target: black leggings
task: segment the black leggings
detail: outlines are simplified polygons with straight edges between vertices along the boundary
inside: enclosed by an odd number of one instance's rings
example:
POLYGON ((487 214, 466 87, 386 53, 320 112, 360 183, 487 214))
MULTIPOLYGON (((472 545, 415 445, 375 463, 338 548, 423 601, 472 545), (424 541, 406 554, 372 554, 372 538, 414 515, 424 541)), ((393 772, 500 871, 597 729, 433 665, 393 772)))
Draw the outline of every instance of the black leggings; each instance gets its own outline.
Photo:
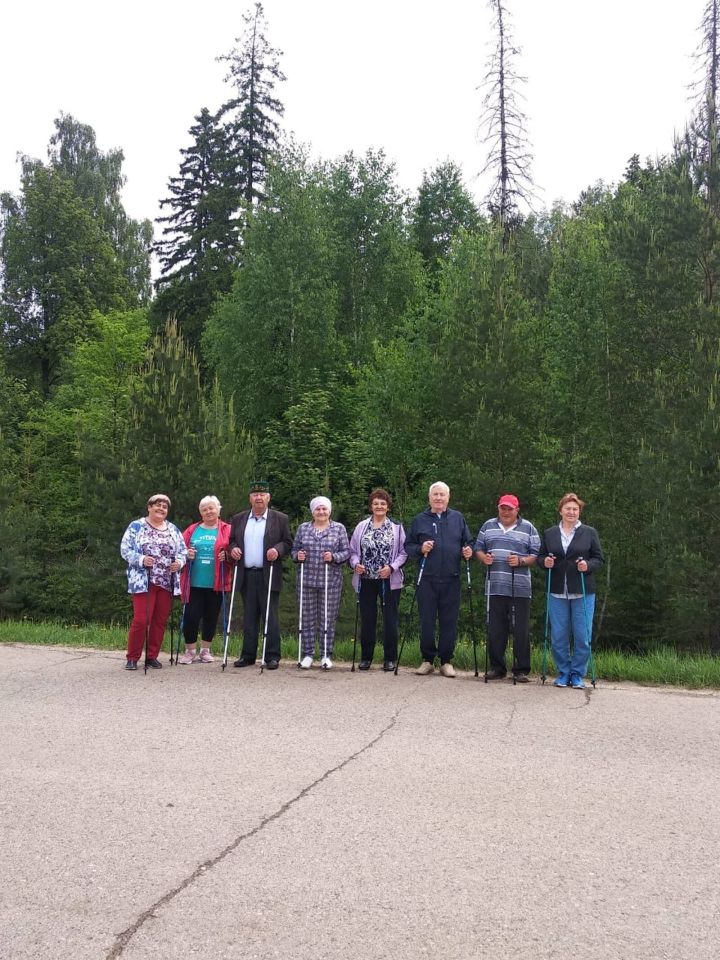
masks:
POLYGON ((189 601, 185 606, 183 620, 183 634, 186 645, 196 645, 200 623, 202 620, 202 644, 209 646, 215 634, 222 597, 221 593, 217 592, 211 588, 191 587, 189 601))

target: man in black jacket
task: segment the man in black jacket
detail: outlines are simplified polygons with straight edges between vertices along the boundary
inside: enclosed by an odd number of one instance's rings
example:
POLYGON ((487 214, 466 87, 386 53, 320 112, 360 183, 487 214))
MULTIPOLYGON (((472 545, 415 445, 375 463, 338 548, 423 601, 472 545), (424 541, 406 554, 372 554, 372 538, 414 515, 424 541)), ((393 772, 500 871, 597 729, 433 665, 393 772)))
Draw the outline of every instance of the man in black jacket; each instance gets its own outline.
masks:
POLYGON ((282 569, 280 561, 288 554, 292 546, 288 516, 268 507, 271 497, 267 481, 256 481, 251 485, 249 493, 250 508, 232 518, 229 547, 231 558, 238 563, 237 582, 244 603, 243 626, 244 636, 241 656, 233 665, 240 668, 256 663, 259 626, 266 613, 271 565, 273 569, 267 629, 266 667, 270 670, 277 669, 280 660, 279 595, 282 584, 282 569))
POLYGON ((420 562, 417 591, 418 610, 420 618, 422 663, 416 672, 421 675, 430 675, 434 670, 434 660, 438 655, 441 663, 440 672, 444 677, 455 677, 452 661, 457 635, 457 627, 461 595, 460 566, 461 558, 468 559, 472 556, 472 535, 463 515, 459 512, 449 508, 450 490, 446 483, 436 482, 429 487, 429 507, 413 520, 405 545, 408 556, 420 562), (440 629, 437 646, 435 639, 435 625, 437 620, 440 629))

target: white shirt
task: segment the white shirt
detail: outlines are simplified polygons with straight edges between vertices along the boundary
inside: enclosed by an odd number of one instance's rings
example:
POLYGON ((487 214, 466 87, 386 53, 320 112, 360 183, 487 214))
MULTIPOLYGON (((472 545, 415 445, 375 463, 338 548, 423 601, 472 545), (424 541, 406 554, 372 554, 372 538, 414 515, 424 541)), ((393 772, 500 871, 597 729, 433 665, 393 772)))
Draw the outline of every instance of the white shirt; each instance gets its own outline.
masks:
POLYGON ((244 537, 244 545, 243 556, 245 568, 262 568, 264 564, 264 539, 268 512, 267 508, 263 515, 258 517, 251 511, 247 521, 244 537))

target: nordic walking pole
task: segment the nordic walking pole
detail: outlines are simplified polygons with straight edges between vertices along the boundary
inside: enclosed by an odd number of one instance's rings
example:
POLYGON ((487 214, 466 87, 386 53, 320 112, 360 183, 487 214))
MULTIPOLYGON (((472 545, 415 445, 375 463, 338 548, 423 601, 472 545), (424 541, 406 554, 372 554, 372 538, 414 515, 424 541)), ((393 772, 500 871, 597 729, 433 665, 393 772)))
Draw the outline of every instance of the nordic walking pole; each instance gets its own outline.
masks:
MULTIPOLYGON (((170 580, 171 607, 170 616, 170 664, 174 665, 173 657, 174 635, 174 597, 175 577, 175 573, 171 573, 170 580)), ((178 648, 179 646, 179 635, 178 637, 178 648)))
POLYGON ((298 639, 298 657, 297 664, 298 670, 301 666, 303 630, 303 607, 304 573, 304 562, 300 561, 300 580, 299 603, 298 639))
POLYGON ((470 620, 472 639, 475 674, 476 679, 479 675, 477 657, 477 639, 475 627, 472 591, 470 563, 469 558, 466 558, 466 568, 468 592, 470 607, 470 620))
POLYGON ((356 593, 356 609, 355 622, 353 646, 353 652, 351 672, 355 672, 355 667, 356 651, 358 631, 359 609, 360 592, 362 584, 362 580, 360 575, 358 575, 358 587, 356 593))
POLYGON ((486 599, 485 608, 485 626, 486 630, 485 639, 485 665, 484 682, 487 683, 488 681, 487 677, 489 664, 488 660, 489 656, 489 635, 490 613, 490 585, 489 581, 490 571, 488 566, 486 566, 485 579, 485 595, 486 599))
MULTIPOLYGON (((418 590, 423 574, 427 555, 424 555, 420 565, 419 570, 408 617, 406 622, 409 624, 412 618, 413 610, 416 600, 418 590)), ((398 676, 398 670, 404 647, 407 630, 404 630, 397 661, 393 675, 398 676)))
POLYGON ((270 565, 267 598, 263 636, 263 646, 261 664, 261 674, 264 672, 265 660, 267 637, 272 584, 274 565, 274 561, 270 563, 270 565))
MULTIPOLYGON (((327 646, 328 624, 328 561, 325 562, 324 577, 324 653, 323 660, 327 661, 327 646)), ((323 662, 323 669, 327 669, 327 663, 323 662)))
MULTIPOLYGON (((591 682, 594 689, 596 685, 596 677, 593 652, 592 647, 592 622, 588 621, 586 593, 585 576, 584 572, 580 571, 583 600, 584 614, 585 619, 587 640, 590 653, 591 682)), ((579 562, 584 559, 580 556, 579 562)))
POLYGON ((515 567, 511 567, 511 628, 513 640, 513 685, 516 684, 516 622, 515 597, 515 567))
POLYGON ((225 575, 224 560, 220 560, 220 576, 222 589, 221 592, 221 599, 223 623, 223 636, 227 628, 227 612, 226 603, 225 580, 225 575))
POLYGON ((149 573, 148 576, 148 587, 146 595, 145 610, 145 631, 144 654, 144 673, 147 674, 147 663, 149 638, 150 616, 150 590, 149 573))
MULTIPOLYGON (((544 637, 541 679, 543 686, 546 681, 547 655, 547 651, 549 631, 549 612, 550 600, 551 578, 552 568, 547 568, 546 610, 544 637)), ((554 555, 550 554, 549 556, 554 559, 554 555)))
POLYGON ((236 564, 233 574, 229 612, 227 622, 225 626, 224 649, 223 656, 222 669, 223 673, 227 665, 229 637, 231 626, 234 600, 238 568, 236 564))
MULTIPOLYGON (((180 622, 178 632, 178 649, 176 655, 176 661, 179 657, 179 649, 181 640, 182 638, 183 646, 185 645, 184 630, 184 625, 187 603, 183 602, 182 606, 180 622)), ((190 586, 191 580, 192 564, 193 562, 191 558, 188 563, 188 589, 190 586)))

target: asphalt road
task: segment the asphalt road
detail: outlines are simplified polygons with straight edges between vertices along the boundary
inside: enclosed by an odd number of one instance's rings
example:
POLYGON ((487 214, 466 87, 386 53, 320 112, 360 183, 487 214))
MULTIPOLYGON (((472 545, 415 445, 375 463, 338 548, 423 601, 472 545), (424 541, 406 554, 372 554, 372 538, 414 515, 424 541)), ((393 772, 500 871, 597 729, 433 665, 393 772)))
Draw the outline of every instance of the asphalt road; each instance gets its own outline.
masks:
POLYGON ((401 668, 400 676, 352 673, 347 665, 307 674, 284 662, 274 674, 197 664, 129 675, 121 653, 0 644, 0 957, 14 960, 108 958, 290 958, 294 960, 487 959, 716 960, 720 949, 720 694, 603 684, 585 692, 539 685, 483 684, 470 675, 421 678, 401 668))

